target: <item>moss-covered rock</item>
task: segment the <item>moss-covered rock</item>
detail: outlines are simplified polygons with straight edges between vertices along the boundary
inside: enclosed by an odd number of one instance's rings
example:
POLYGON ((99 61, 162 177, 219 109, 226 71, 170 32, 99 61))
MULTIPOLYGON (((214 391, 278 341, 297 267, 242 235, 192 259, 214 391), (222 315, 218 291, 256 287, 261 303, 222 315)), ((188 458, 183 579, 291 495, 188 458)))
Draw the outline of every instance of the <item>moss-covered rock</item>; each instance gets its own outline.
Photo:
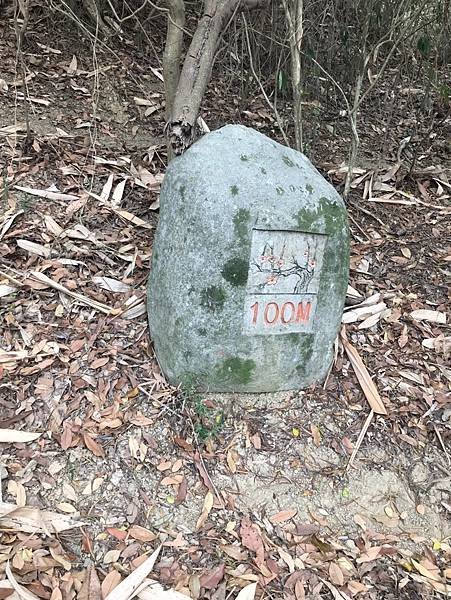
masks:
POLYGON ((254 392, 304 388, 326 376, 333 356, 333 343, 340 323, 347 283, 349 259, 349 241, 345 206, 337 193, 302 154, 278 144, 252 129, 233 125, 207 134, 181 156, 173 160, 168 168, 161 192, 160 220, 154 245, 148 292, 149 325, 158 361, 171 384, 179 384, 187 373, 192 374, 198 386, 210 391, 254 392))

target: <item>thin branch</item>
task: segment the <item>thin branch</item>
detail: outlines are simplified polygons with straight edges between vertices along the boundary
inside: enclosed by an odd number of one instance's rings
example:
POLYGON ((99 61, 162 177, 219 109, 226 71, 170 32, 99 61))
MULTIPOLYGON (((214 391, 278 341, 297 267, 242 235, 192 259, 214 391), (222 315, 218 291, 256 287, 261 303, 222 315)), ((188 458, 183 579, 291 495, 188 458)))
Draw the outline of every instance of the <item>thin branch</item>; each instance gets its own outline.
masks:
POLYGON ((130 14, 122 18, 120 18, 115 9, 114 4, 110 1, 112 0, 107 0, 108 3, 117 21, 121 24, 134 17, 148 4, 148 0, 144 0, 143 4, 130 14))
POLYGON ((303 52, 301 52, 302 55, 310 59, 330 80, 334 84, 341 94, 345 102, 348 111, 351 110, 349 102, 345 92, 341 86, 329 72, 315 59, 311 56, 308 55, 303 52))
POLYGON ((250 65, 252 73, 259 86, 264 98, 271 109, 274 113, 280 130, 286 145, 290 147, 289 141, 281 123, 280 117, 275 105, 272 104, 268 97, 259 77, 257 76, 254 65, 252 52, 250 43, 248 27, 247 20, 243 14, 242 17, 245 27, 245 34, 249 56, 250 65))
POLYGON ((348 462, 346 467, 346 471, 350 469, 353 465, 354 461, 362 443, 365 436, 374 416, 374 412, 372 408, 369 413, 361 430, 351 456, 348 462))

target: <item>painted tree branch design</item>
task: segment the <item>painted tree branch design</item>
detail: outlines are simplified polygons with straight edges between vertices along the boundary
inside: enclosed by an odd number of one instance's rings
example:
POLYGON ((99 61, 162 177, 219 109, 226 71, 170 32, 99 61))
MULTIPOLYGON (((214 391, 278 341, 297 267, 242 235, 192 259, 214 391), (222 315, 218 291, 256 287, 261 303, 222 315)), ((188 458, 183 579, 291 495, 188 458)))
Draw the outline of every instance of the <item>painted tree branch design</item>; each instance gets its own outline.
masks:
POLYGON ((281 277, 285 278, 293 276, 297 278, 293 291, 294 294, 307 293, 309 285, 314 276, 315 272, 316 261, 312 256, 312 251, 310 243, 307 244, 307 248, 304 253, 302 261, 297 259, 293 254, 290 259, 284 257, 286 245, 284 242, 281 252, 276 254, 274 250, 274 244, 266 242, 259 258, 253 261, 253 265, 258 272, 267 274, 265 281, 257 286, 261 289, 267 286, 276 286, 281 277))

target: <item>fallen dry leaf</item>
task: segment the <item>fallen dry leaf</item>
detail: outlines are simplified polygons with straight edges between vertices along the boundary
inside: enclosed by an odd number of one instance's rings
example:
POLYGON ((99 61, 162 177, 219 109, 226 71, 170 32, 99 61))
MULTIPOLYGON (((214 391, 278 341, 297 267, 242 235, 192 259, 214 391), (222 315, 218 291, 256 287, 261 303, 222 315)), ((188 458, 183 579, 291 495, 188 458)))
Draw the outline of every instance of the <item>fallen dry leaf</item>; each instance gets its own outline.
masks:
POLYGON ((115 563, 117 562, 122 551, 115 549, 106 552, 105 556, 104 556, 102 561, 104 564, 108 564, 115 563))
POLYGON ((83 440, 87 448, 95 455, 99 457, 104 457, 105 455, 104 451, 102 447, 93 437, 88 434, 84 434, 83 436, 83 440))
POLYGON ((312 434, 314 444, 315 444, 318 448, 321 443, 321 434, 319 428, 315 425, 312 424, 310 429, 312 434))
POLYGON ((225 571, 225 564, 223 563, 211 571, 208 572, 201 575, 200 580, 200 584, 202 588, 209 589, 215 589, 223 578, 225 571))
POLYGON ((29 354, 26 350, 14 351, 4 351, 0 349, 0 367, 8 370, 12 370, 17 367, 17 362, 28 358, 29 354))
POLYGON ((415 560, 412 557, 411 562, 412 564, 419 573, 428 579, 443 583, 441 577, 436 573, 427 568, 419 562, 415 560))
POLYGON ((73 292, 73 291, 54 281, 43 273, 37 271, 33 271, 30 275, 34 279, 68 295, 75 299, 82 304, 88 305, 96 310, 105 314, 111 314, 111 308, 99 302, 93 300, 81 294, 73 292))
POLYGON ((255 595, 257 586, 257 583, 251 583, 244 587, 237 595, 235 600, 254 600, 255 595))
POLYGON ((132 597, 147 576, 152 570, 160 552, 162 546, 159 546, 148 559, 147 559, 109 593, 104 600, 127 600, 132 597))
POLYGON ((411 312, 410 315, 412 319, 419 321, 423 321, 423 320, 435 323, 442 324, 446 324, 446 314, 442 312, 432 310, 424 309, 419 309, 411 312))
POLYGON ((185 476, 183 478, 178 488, 177 495, 175 501, 175 505, 177 506, 181 504, 185 501, 187 493, 188 483, 188 482, 185 476))
POLYGON ((11 571, 10 564, 9 562, 6 563, 5 572, 8 580, 12 586, 19 596, 21 598, 24 600, 40 600, 37 596, 18 583, 11 571))
POLYGON ((291 555, 287 552, 281 548, 280 547, 276 550, 278 550, 279 555, 283 561, 287 564, 290 573, 292 573, 295 571, 296 567, 295 563, 291 555))
POLYGON ((331 562, 329 566, 329 575, 331 582, 335 585, 339 586, 343 586, 344 584, 344 576, 342 571, 339 566, 335 563, 331 562))
POLYGON ((340 334, 343 345, 367 400, 374 412, 379 414, 388 415, 387 411, 380 397, 376 387, 369 374, 357 350, 347 339, 344 327, 343 327, 340 334))
POLYGON ((137 597, 143 600, 189 600, 190 596, 181 593, 173 589, 165 590, 157 581, 151 580, 146 580, 147 585, 142 591, 137 592, 137 597))
POLYGON ((260 531, 257 525, 253 524, 248 518, 243 518, 241 522, 240 531, 243 546, 256 553, 256 564, 259 566, 264 563, 264 546, 260 531))
POLYGON ((359 556, 356 560, 357 563, 364 563, 373 561, 380 555, 381 551, 381 547, 379 546, 373 546, 368 549, 359 556))
POLYGON ((268 518, 272 524, 275 524, 287 521, 293 518, 298 513, 297 509, 287 509, 289 510, 284 510, 277 513, 268 518))
POLYGON ((210 490, 208 491, 205 497, 202 512, 198 519, 196 525, 196 529, 201 529, 205 523, 213 507, 214 497, 210 490))
POLYGON ((335 600, 348 600, 348 596, 343 593, 339 590, 331 583, 321 578, 320 579, 324 584, 331 592, 334 599, 335 600))
POLYGON ((41 433, 30 432, 17 430, 8 429, 0 429, 0 443, 24 443, 33 441, 39 438, 43 434, 41 433))
POLYGON ((14 590, 13 586, 6 580, 2 581, 0 581, 0 600, 3 600, 7 598, 10 600, 21 600, 21 598, 18 593, 14 590))
POLYGON ((102 582, 101 586, 102 598, 104 598, 121 582, 122 578, 121 574, 114 569, 108 573, 102 582))
POLYGON ((427 338, 422 340, 422 346, 426 348, 435 350, 437 352, 442 353, 446 356, 451 355, 451 336, 444 336, 442 335, 435 338, 427 338))
POLYGON ((93 282, 99 285, 103 289, 117 293, 125 293, 131 290, 131 286, 115 279, 108 277, 104 277, 96 276, 92 278, 93 282))
POLYGON ((29 194, 51 200, 64 201, 74 201, 79 199, 79 197, 71 194, 66 194, 59 192, 38 189, 16 185, 15 184, 14 188, 29 194))
POLYGON ((78 512, 77 511, 77 510, 74 506, 69 503, 65 502, 62 502, 58 504, 57 503, 56 508, 59 510, 65 513, 69 513, 69 514, 78 512))
POLYGON ((85 579, 81 588, 78 593, 77 600, 102 600, 102 594, 100 582, 96 571, 94 567, 90 566, 87 570, 85 579))
POLYGON ((154 541, 157 536, 151 531, 141 526, 132 526, 128 531, 128 535, 134 539, 141 541, 146 542, 154 541))
POLYGON ((248 556, 247 552, 242 549, 241 546, 233 545, 222 545, 221 548, 228 556, 238 561, 242 561, 246 560, 248 556))
POLYGON ((21 248, 32 254, 35 254, 42 257, 47 259, 51 257, 51 249, 42 245, 28 240, 22 239, 17 239, 17 245, 21 248))
POLYGON ((226 461, 230 471, 234 474, 237 470, 236 462, 237 458, 237 454, 233 449, 229 449, 226 456, 226 461))
POLYGON ((29 533, 42 533, 48 535, 52 533, 58 533, 85 525, 85 523, 80 521, 75 520, 71 517, 66 515, 29 506, 21 507, 11 504, 0 502, 0 530, 22 531, 29 533))

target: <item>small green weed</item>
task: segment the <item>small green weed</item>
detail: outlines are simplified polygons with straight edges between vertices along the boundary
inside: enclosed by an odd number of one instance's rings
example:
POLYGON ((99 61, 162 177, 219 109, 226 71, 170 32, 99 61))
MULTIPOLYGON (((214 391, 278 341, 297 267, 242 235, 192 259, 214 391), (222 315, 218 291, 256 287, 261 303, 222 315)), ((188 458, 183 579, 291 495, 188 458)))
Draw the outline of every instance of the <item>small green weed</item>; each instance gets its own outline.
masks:
POLYGON ((197 387, 193 378, 190 377, 185 380, 181 387, 182 395, 182 399, 193 423, 194 431, 199 440, 204 441, 210 438, 218 436, 224 422, 224 414, 213 407, 206 404, 203 396, 197 391, 197 387))
POLYGON ((34 199, 30 194, 22 193, 17 195, 19 207, 26 212, 32 207, 34 199))

